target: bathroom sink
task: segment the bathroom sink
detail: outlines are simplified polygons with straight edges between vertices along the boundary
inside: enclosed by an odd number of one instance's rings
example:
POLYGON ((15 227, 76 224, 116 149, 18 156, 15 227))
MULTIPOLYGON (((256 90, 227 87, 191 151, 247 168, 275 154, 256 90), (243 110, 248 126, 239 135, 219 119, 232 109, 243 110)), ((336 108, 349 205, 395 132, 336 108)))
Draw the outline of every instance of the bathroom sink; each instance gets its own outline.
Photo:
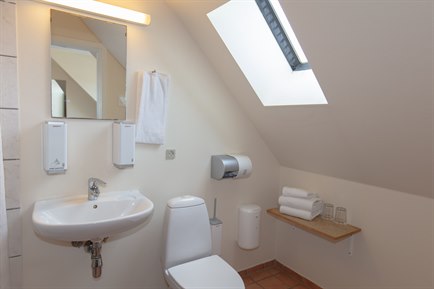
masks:
POLYGON ((97 200, 89 201, 87 195, 79 195, 46 200, 37 201, 34 206, 32 219, 35 232, 41 236, 55 240, 68 241, 85 241, 89 240, 96 241, 131 229, 143 223, 152 214, 154 205, 149 199, 144 196, 137 190, 102 192, 99 196, 97 200))

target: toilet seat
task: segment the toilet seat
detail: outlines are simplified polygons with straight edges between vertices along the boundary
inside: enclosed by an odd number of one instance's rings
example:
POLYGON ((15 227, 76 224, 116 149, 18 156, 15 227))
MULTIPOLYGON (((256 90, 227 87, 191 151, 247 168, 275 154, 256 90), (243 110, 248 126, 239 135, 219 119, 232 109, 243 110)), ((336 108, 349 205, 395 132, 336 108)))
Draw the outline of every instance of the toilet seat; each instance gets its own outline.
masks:
POLYGON ((172 267, 167 270, 168 277, 172 279, 176 283, 179 288, 188 289, 196 289, 200 288, 204 289, 208 288, 217 289, 245 289, 244 284, 238 273, 227 263, 217 255, 213 255, 211 256, 192 261, 172 267))

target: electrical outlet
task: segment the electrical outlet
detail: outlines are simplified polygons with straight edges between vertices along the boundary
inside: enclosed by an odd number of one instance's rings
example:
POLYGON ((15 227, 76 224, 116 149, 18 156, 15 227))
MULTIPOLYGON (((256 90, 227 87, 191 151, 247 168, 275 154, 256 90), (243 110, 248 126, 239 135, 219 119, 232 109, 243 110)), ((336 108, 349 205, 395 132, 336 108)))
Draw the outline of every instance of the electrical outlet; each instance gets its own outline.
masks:
POLYGON ((166 160, 174 160, 176 156, 176 150, 174 149, 167 149, 166 152, 166 160))

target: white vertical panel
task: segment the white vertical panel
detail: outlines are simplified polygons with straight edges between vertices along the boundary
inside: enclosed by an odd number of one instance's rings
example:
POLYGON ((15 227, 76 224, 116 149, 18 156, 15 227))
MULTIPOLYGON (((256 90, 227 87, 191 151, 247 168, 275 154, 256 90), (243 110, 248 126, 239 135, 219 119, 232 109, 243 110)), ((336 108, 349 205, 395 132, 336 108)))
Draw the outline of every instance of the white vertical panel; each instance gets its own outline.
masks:
POLYGON ((4 57, 0 56, 0 108, 18 108, 17 82, 17 61, 15 57, 4 57))
POLYGON ((5 179, 6 201, 6 206, 8 209, 12 208, 16 208, 20 207, 19 184, 19 168, 20 160, 8 160, 4 162, 5 179))
POLYGON ((9 255, 10 257, 17 256, 21 255, 22 251, 22 246, 21 242, 22 238, 21 227, 20 213, 20 209, 13 209, 11 210, 7 210, 8 233, 8 243, 9 249, 8 247, 9 255))
POLYGON ((0 1, 0 55, 16 56, 16 5, 11 3, 5 2, 0 1))
POLYGON ((9 259, 10 277, 11 288, 17 289, 22 287, 22 258, 23 257, 20 256, 12 258, 9 259))
POLYGON ((19 137, 19 115, 18 110, 8 110, 2 109, 0 112, 0 120, 2 136, 3 154, 4 159, 19 159, 19 145, 18 141, 19 137))

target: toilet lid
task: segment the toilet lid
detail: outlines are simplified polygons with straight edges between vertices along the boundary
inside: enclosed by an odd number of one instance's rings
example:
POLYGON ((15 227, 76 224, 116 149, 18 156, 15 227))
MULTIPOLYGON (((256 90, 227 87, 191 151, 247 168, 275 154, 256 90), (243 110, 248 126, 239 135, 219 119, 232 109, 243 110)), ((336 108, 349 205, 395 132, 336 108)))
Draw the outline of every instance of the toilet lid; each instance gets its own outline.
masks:
POLYGON ((216 255, 203 258, 179 265, 173 267, 167 270, 169 275, 181 288, 188 289, 196 289, 200 288, 204 289, 208 288, 217 289, 245 289, 244 284, 238 273, 227 263, 223 259, 216 255))

